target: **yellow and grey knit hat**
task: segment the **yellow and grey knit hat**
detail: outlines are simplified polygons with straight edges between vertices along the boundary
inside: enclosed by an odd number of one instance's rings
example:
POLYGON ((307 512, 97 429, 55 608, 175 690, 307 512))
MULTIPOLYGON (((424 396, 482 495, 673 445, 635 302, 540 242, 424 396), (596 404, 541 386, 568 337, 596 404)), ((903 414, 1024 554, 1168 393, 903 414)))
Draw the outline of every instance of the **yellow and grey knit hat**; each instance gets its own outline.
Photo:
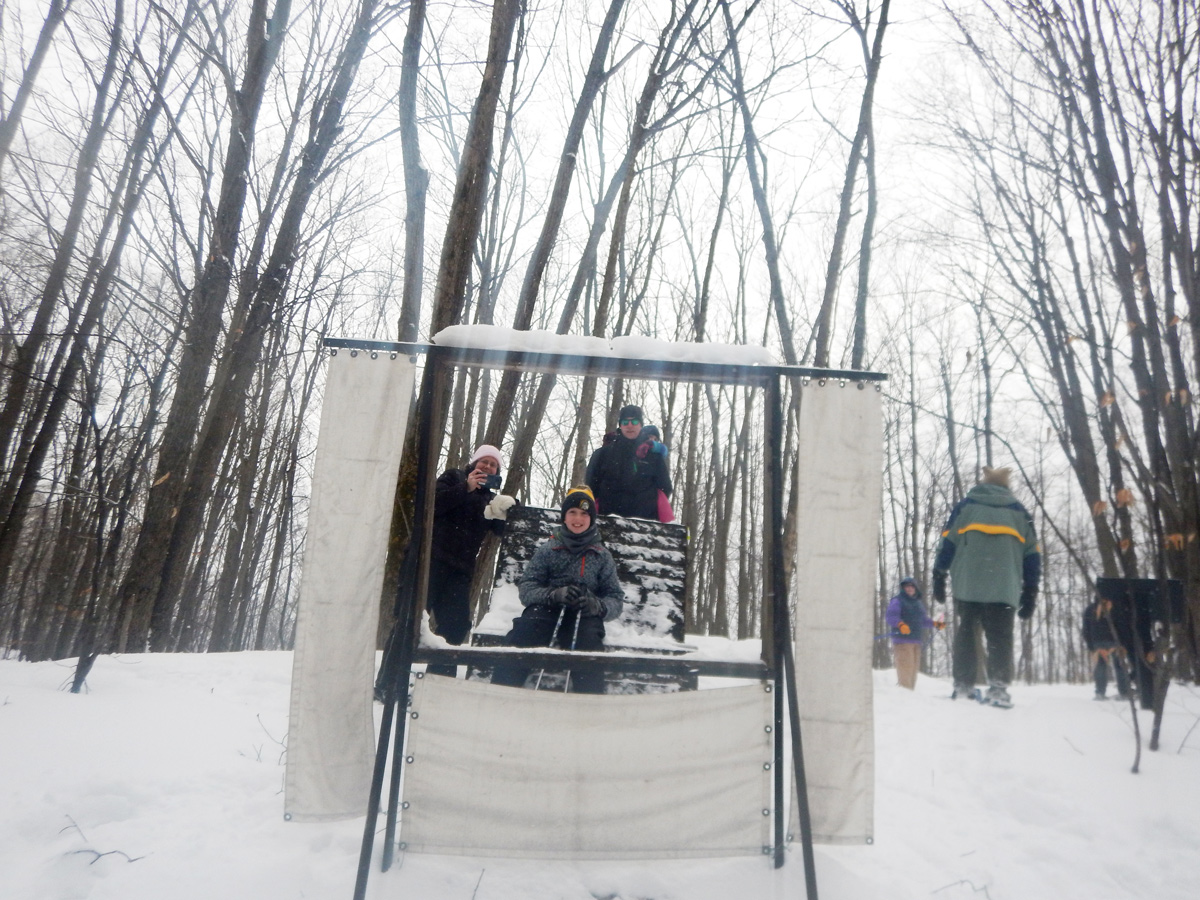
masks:
POLYGON ((596 514, 596 504, 593 492, 587 485, 577 485, 570 488, 564 497, 560 507, 561 518, 565 521, 565 515, 568 509, 577 508, 588 514, 594 525, 596 514))

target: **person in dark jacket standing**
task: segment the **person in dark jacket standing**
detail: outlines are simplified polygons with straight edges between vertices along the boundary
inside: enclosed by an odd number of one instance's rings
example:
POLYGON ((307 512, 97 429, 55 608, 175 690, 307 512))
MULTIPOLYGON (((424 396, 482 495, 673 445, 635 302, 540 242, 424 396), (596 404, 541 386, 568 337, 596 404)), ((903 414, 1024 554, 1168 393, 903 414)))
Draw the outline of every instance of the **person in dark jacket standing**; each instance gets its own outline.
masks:
MULTIPOLYGON (((561 525, 537 550, 526 565, 518 582, 518 591, 524 609, 505 639, 509 645, 519 647, 543 647, 555 644, 561 648, 595 652, 602 649, 606 622, 616 618, 622 610, 624 598, 613 557, 601 542, 596 522, 596 501, 588 486, 575 486, 566 493, 561 506, 561 525)), ((493 671, 492 684, 523 686, 529 672, 528 667, 500 664, 493 671)), ((581 673, 573 679, 574 691, 581 693, 604 693, 603 673, 581 673)))
POLYGON ((885 621, 889 628, 899 685, 910 690, 915 689, 915 683, 919 669, 922 644, 926 630, 937 625, 929 616, 922 600, 922 593, 913 577, 905 577, 900 582, 900 592, 890 599, 885 615, 885 621))
POLYGON ((643 432, 644 414, 639 406, 627 405, 619 412, 617 432, 606 435, 605 443, 592 454, 586 470, 586 482, 594 493, 600 514, 643 518, 657 520, 659 516, 658 491, 662 490, 668 498, 672 492, 665 445, 643 432))
POLYGON ((1105 700, 1108 682, 1108 672, 1110 664, 1115 673, 1119 699, 1128 699, 1130 680, 1122 658, 1124 651, 1118 641, 1112 617, 1113 602, 1106 598, 1097 598, 1085 608, 1082 620, 1082 634, 1085 645, 1091 656, 1096 700, 1105 700))
MULTIPOLYGON (((484 444, 477 448, 464 469, 449 469, 436 482, 431 564, 427 608, 431 615, 432 630, 452 645, 464 644, 472 626, 469 595, 476 562, 482 542, 489 532, 502 533, 509 509, 517 502, 513 497, 495 493, 488 485, 489 478, 498 479, 503 461, 501 453, 496 447, 484 444)), ((455 675, 455 666, 429 666, 432 674, 455 675)))
POLYGON ((1041 557, 1032 519, 1009 489, 1009 468, 984 468, 982 479, 949 514, 933 569, 933 599, 945 603, 947 572, 952 582, 956 631, 954 639, 952 667, 955 697, 973 696, 977 667, 975 634, 981 627, 986 644, 987 703, 1008 709, 1012 704, 1008 691, 1013 675, 1013 612, 1025 620, 1033 616, 1041 573, 1041 557))

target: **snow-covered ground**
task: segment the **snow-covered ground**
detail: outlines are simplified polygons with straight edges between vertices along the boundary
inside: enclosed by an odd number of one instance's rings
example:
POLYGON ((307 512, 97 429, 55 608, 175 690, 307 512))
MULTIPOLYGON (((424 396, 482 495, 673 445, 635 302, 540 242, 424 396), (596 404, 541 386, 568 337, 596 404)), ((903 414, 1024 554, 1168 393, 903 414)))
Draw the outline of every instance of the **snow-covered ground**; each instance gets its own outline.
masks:
MULTIPOLYGON (((0 898, 7 900, 88 898, 122 900, 351 900, 363 820, 326 824, 285 823, 281 817, 290 653, 106 657, 96 662, 88 694, 66 694, 70 665, 0 661, 0 898)), ((1012 711, 948 700, 948 684, 921 676, 915 694, 895 687, 893 671, 876 674, 877 800, 874 846, 815 848, 822 900, 980 900, 1102 900, 1139 897, 1172 900, 1195 898, 1200 846, 1200 690, 1172 685, 1158 753, 1143 750, 1140 775, 1130 774, 1135 748, 1128 704, 1092 702, 1090 686, 1015 686, 1012 711)), ((761 859, 567 863, 402 855, 391 872, 371 876, 369 897, 438 900, 725 900, 804 897, 803 871, 797 847, 780 871, 761 859)), ((1146 733, 1151 714, 1140 713, 1146 733)))

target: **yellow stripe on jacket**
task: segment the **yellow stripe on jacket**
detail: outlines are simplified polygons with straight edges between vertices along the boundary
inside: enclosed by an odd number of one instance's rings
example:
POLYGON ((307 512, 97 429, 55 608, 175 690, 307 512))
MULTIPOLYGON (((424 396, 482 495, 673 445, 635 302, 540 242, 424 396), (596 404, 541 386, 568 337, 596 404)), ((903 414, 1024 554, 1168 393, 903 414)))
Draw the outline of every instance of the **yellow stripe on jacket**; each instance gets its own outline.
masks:
POLYGON ((958 530, 958 534, 963 534, 969 531, 978 531, 986 534, 995 535, 1010 535, 1017 538, 1022 543, 1026 543, 1025 538, 1016 530, 1008 526, 986 524, 984 523, 972 523, 958 530))

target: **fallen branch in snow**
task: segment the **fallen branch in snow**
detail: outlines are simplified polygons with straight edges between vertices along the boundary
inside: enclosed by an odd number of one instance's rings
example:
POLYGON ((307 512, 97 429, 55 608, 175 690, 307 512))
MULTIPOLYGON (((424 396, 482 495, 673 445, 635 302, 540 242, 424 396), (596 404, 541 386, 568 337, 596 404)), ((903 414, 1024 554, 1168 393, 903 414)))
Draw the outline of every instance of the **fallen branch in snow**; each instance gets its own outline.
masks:
POLYGON ((92 854, 94 858, 88 864, 92 865, 97 861, 102 858, 109 855, 121 855, 130 863, 137 861, 145 857, 144 856, 132 857, 120 850, 101 852, 89 848, 72 851, 70 855, 83 854, 92 854))
POLYGON ((278 745, 281 749, 277 764, 282 765, 287 750, 286 737, 286 732, 283 739, 275 738, 266 727, 261 718, 261 714, 256 714, 256 717, 262 729, 272 741, 278 745))
MULTIPOLYGON (((1177 751, 1177 755, 1182 754, 1192 734, 1200 723, 1200 716, 1196 716, 1193 721, 1192 725, 1184 736, 1177 751)), ((1197 697, 1197 692, 1189 685, 1181 679, 1177 684, 1177 691, 1185 691, 1193 698, 1197 697)), ((1190 713, 1191 711, 1187 704, 1183 702, 1176 701, 1175 705, 1181 710, 1184 710, 1190 713)))
MULTIPOLYGON (((109 855, 120 855, 124 857, 126 861, 131 863, 144 858, 144 856, 132 857, 122 851, 118 850, 101 852, 90 848, 71 851, 69 855, 86 854, 92 854, 93 858, 88 865, 92 865, 97 861, 102 858, 109 855)), ((85 842, 88 840, 78 823, 70 815, 65 816, 71 824, 61 829, 59 833, 71 830, 75 830, 85 842)))
POLYGON ((990 895, 987 886, 977 887, 970 881, 966 879, 962 879, 958 881, 935 890, 930 893, 934 894, 964 884, 968 885, 974 893, 981 893, 990 900, 990 895))
POLYGON ((1190 736, 1200 722, 1200 717, 1197 717, 1181 742, 1177 751, 1177 755, 1181 754, 1187 743, 1190 736))
POLYGON ((1074 750, 1080 755, 1087 755, 1082 751, 1076 747, 1065 734, 1063 737, 1070 747, 1074 750))
MULTIPOLYGON (((260 714, 256 714, 256 718, 262 730, 272 742, 280 746, 281 751, 277 761, 277 765, 282 765, 287 750, 286 741, 286 733, 283 740, 276 738, 267 728, 263 722, 260 714)), ((262 757, 263 745, 252 745, 254 752, 254 762, 262 762, 262 757)), ((239 750, 238 754, 250 759, 249 755, 239 750)))
POLYGON ((88 840, 78 824, 71 816, 67 815, 70 825, 66 826, 60 830, 60 834, 71 829, 76 830, 84 841, 88 840))

